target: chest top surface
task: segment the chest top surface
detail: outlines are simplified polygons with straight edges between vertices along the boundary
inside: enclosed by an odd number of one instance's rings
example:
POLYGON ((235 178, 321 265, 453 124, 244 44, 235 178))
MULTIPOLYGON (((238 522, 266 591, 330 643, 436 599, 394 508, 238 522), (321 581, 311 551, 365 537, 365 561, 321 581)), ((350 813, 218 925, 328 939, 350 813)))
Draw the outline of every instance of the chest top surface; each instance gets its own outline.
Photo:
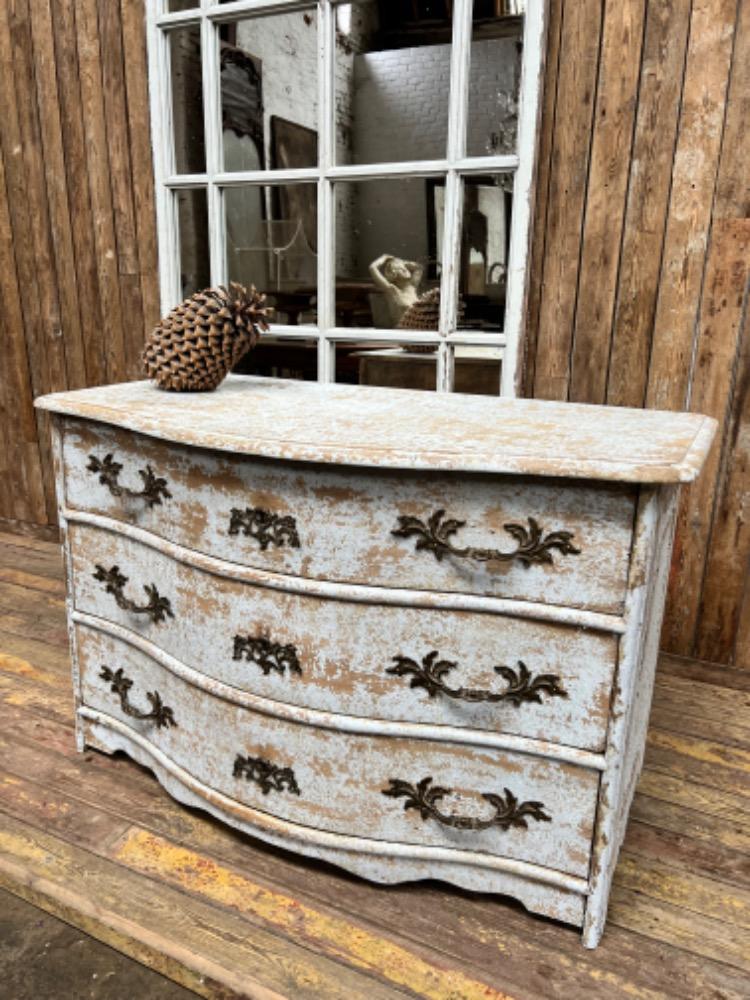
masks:
POLYGON ((53 394, 37 399, 36 405, 47 410, 119 426, 157 438, 207 448, 279 459, 374 467, 498 473, 644 483, 672 483, 692 481, 701 469, 717 426, 714 420, 702 415, 564 403, 308 383, 232 375, 212 394, 167 393, 144 381, 53 394))

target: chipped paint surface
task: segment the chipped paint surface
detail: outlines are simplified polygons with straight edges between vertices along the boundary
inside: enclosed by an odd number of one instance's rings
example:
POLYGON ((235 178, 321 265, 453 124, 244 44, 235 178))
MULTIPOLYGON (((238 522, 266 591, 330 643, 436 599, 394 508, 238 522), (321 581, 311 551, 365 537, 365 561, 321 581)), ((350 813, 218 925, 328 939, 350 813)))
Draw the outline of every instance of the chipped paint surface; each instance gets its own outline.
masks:
MULTIPOLYGON (((80 745, 122 751, 151 768, 172 795, 245 831, 381 882, 437 877, 469 889, 513 894, 533 911, 584 926, 584 945, 596 946, 603 929, 610 884, 642 755, 670 546, 675 490, 638 486, 686 481, 698 474, 716 426, 701 416, 231 378, 215 394, 169 396, 142 382, 46 397, 40 405, 69 417, 54 421, 58 498, 63 516, 80 745), (461 553, 441 559, 391 534, 400 514, 426 520, 438 509, 463 522, 456 546, 509 550, 505 525, 535 518, 545 532, 570 531, 581 555, 554 553, 553 564, 526 568, 514 562, 472 565, 461 553), (486 690, 499 682, 493 666, 523 663, 535 674, 555 674, 569 696, 520 705, 435 697, 386 671, 397 655, 419 662, 433 650, 454 664, 450 686, 486 690), (530 818, 526 828, 463 829, 381 794, 394 777, 414 785, 426 777, 447 789, 439 803, 443 815, 488 818, 496 807, 483 796, 509 789, 518 800, 541 802, 551 821, 530 818), (300 548, 267 546, 227 531, 231 508, 258 507, 296 520, 300 548), (162 506, 111 493, 86 468, 91 453, 121 461, 123 484, 137 491, 145 465, 167 480, 171 495, 162 506), (93 576, 96 563, 119 568, 136 603, 150 583, 170 602, 175 615, 160 624, 120 607, 93 576), (235 635, 293 646, 300 672, 268 670, 233 656, 235 635), (100 672, 103 664, 128 675, 130 702, 145 712, 155 691, 179 725, 164 729, 131 714, 100 672), (267 790, 233 767, 239 754, 293 770, 295 787, 267 790)), ((247 898, 233 873, 221 870, 208 881, 230 906, 247 898)), ((176 879, 198 892, 194 865, 166 846, 176 879)), ((287 901, 254 895, 268 919, 291 920, 287 901)), ((307 928, 335 949, 336 930, 310 912, 307 928)), ((154 864, 154 842, 131 842, 137 864, 154 864)))
POLYGON ((330 957, 344 960, 349 964, 377 975, 393 985, 407 989, 426 1000, 511 1000, 509 995, 455 970, 437 967, 388 939, 251 881, 244 875, 209 858, 146 831, 133 828, 114 852, 114 860, 142 874, 157 876, 186 891, 262 921, 330 957))
POLYGON ((405 738, 369 736, 301 725, 228 703, 184 682, 144 655, 101 633, 81 629, 78 638, 85 705, 125 723, 205 785, 271 815, 317 829, 363 837, 495 853, 582 877, 586 875, 599 777, 598 771, 530 755, 405 738), (530 820, 526 829, 459 830, 420 817, 418 810, 405 810, 403 801, 382 795, 393 777, 415 784, 427 776, 453 791, 441 803, 444 811, 471 817, 490 817, 494 810, 481 796, 510 789, 519 801, 540 801, 552 819, 550 823, 530 820), (100 674, 102 664, 122 670, 133 682, 129 697, 137 707, 148 710, 147 691, 156 691, 173 712, 178 726, 159 729, 151 722, 129 718, 100 674), (232 774, 237 754, 264 758, 280 768, 292 768, 300 793, 263 792, 258 784, 232 774))
POLYGON ((117 518, 174 542, 226 560, 301 577, 382 586, 480 594, 617 613, 624 604, 635 495, 632 487, 469 475, 347 469, 254 459, 171 445, 116 428, 69 421, 64 436, 67 507, 117 518), (508 522, 526 526, 532 516, 547 534, 559 530, 571 532, 579 555, 553 554, 553 564, 527 566, 520 563, 482 563, 450 557, 436 560, 432 553, 415 550, 415 540, 393 537, 400 514, 426 519, 439 508, 465 523, 456 537, 456 544, 512 551, 517 544, 504 527, 508 522), (263 550, 255 539, 228 532, 231 510, 257 507, 295 520, 300 541, 299 548, 271 545, 263 550), (87 467, 92 454, 101 459, 111 453, 122 466, 121 483, 139 490, 142 484, 140 473, 147 465, 166 480, 172 497, 151 508, 141 500, 113 495, 87 467))
POLYGON ((231 375, 214 393, 166 393, 143 381, 47 395, 34 402, 41 408, 121 426, 170 441, 271 458, 384 468, 423 469, 510 473, 629 482, 683 482, 696 478, 717 428, 716 420, 699 415, 532 400, 319 384, 231 375))
POLYGON ((146 638, 184 664, 236 688, 282 702, 350 716, 411 721, 505 732, 595 751, 603 750, 609 709, 609 696, 617 652, 617 637, 585 629, 502 616, 407 607, 349 603, 262 589, 211 574, 116 534, 74 524, 70 528, 75 581, 75 610, 114 622, 146 638), (397 654, 419 661, 433 649, 457 665, 449 674, 450 683, 500 692, 508 685, 493 670, 498 663, 516 668, 521 660, 534 675, 557 675, 568 697, 540 696, 539 703, 482 703, 436 697, 387 672, 397 654), (126 590, 139 599, 145 584, 153 582, 170 601, 175 616, 157 624, 121 609, 92 574, 96 564, 117 565, 130 578, 126 590), (301 674, 264 672, 257 664, 232 657, 236 635, 258 637, 295 648, 301 674))

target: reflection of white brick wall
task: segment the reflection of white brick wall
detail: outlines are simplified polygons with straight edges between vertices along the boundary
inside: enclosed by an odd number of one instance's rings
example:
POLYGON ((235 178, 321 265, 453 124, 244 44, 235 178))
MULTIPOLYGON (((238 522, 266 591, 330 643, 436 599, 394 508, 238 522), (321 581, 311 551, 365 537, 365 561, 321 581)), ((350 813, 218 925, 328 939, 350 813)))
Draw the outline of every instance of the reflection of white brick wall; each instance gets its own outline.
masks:
MULTIPOLYGON (((353 151, 357 163, 439 158, 445 156, 447 138, 450 46, 444 45, 365 53, 355 58, 355 76, 353 151)), ((426 198, 416 196, 414 186, 392 181, 360 185, 357 227, 361 233, 354 269, 363 275, 370 260, 385 252, 398 252, 398 247, 417 258, 427 256, 426 198)), ((471 156, 489 152, 493 134, 502 142, 509 121, 504 96, 514 91, 520 66, 514 38, 478 41, 472 45, 469 120, 467 147, 471 156)))

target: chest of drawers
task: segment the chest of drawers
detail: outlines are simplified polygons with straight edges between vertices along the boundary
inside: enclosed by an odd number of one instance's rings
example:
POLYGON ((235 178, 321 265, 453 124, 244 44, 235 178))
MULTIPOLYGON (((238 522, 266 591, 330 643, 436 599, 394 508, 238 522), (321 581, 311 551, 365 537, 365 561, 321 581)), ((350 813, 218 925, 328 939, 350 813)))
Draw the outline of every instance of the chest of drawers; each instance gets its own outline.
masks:
POLYGON ((67 561, 69 618, 79 747, 125 752, 152 769, 169 793, 253 835, 384 883, 434 877, 470 889, 513 895, 529 909, 583 927, 584 945, 595 947, 603 929, 610 883, 642 757, 669 562, 678 486, 697 475, 714 433, 714 421, 692 415, 303 384, 232 376, 212 395, 172 395, 137 382, 44 397, 37 404, 51 412, 60 512, 67 561))

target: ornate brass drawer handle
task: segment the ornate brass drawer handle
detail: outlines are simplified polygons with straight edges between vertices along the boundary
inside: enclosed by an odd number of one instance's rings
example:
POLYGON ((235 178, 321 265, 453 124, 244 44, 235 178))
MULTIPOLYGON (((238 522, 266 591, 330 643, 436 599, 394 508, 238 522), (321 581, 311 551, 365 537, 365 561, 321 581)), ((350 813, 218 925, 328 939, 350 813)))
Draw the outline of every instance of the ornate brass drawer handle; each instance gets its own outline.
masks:
POLYGON ((155 585, 151 584, 143 585, 149 600, 146 604, 140 605, 124 595, 123 589, 128 580, 119 570, 117 565, 112 566, 108 571, 100 564, 96 564, 96 571, 93 575, 96 580, 105 584, 105 592, 113 595, 118 606, 122 609, 135 614, 146 614, 155 624, 165 621, 167 616, 175 618, 168 598, 160 596, 155 585))
POLYGON ((282 792, 286 790, 295 795, 300 795, 300 791, 293 769, 289 767, 280 767, 262 757, 244 756, 238 754, 235 760, 233 768, 233 777, 238 778, 244 776, 247 780, 259 785, 263 794, 267 795, 270 791, 282 792))
POLYGON ((248 507, 243 511, 238 508, 232 508, 230 514, 230 521, 228 531, 229 535, 238 535, 241 531, 244 536, 254 538, 260 545, 263 552, 271 545, 282 547, 286 544, 293 548, 300 548, 300 541, 295 518, 291 516, 283 516, 272 513, 264 509, 248 507))
POLYGON ((417 809, 422 820, 433 819, 443 825, 462 830, 482 831, 496 826, 505 831, 512 827, 527 828, 527 819, 549 822, 552 818, 544 812, 544 804, 535 801, 519 802, 510 790, 504 789, 504 796, 492 793, 482 793, 482 798, 494 808, 494 814, 488 818, 468 817, 445 813, 440 810, 437 803, 451 793, 450 789, 432 785, 433 779, 428 775, 415 786, 401 779, 390 779, 389 787, 381 791, 383 795, 395 798, 405 797, 404 810, 417 809))
POLYGON ((146 469, 139 469, 138 473, 143 481, 143 488, 139 491, 123 486, 118 481, 119 475, 123 467, 121 463, 114 460, 113 454, 109 453, 101 460, 94 454, 89 455, 88 471, 99 475, 99 482, 107 487, 112 495, 117 497, 126 496, 145 500, 147 506, 151 507, 162 504, 163 499, 169 499, 172 495, 167 488, 167 480, 155 475, 150 465, 146 465, 146 469))
POLYGON ((482 562, 508 562, 517 561, 526 567, 536 564, 553 564, 552 550, 557 550, 563 555, 578 555, 581 551, 572 544, 573 533, 566 531, 553 531, 545 536, 537 521, 532 517, 528 517, 528 528, 518 523, 505 523, 504 528, 518 543, 516 549, 509 551, 471 547, 458 548, 449 540, 466 522, 453 519, 445 519, 445 510, 441 509, 434 512, 426 523, 420 519, 412 516, 398 516, 399 527, 391 531, 394 536, 404 538, 417 536, 415 551, 425 550, 432 552, 439 562, 446 555, 482 562))
POLYGON ((244 637, 238 634, 234 637, 233 658, 236 662, 244 657, 247 661, 257 664, 266 676, 273 672, 283 675, 287 670, 291 673, 301 675, 302 671, 295 645, 275 643, 264 637, 244 637))
POLYGON ((494 666, 493 670, 508 682, 508 688, 499 692, 462 687, 452 688, 443 680, 449 672, 459 665, 455 662, 438 659, 439 651, 432 651, 422 658, 421 665, 411 658, 400 655, 393 657, 394 665, 386 669, 386 673, 401 677, 411 676, 410 688, 425 688, 430 698, 441 695, 458 700, 470 702, 499 702, 506 701, 518 707, 524 702, 542 703, 542 694, 567 698, 567 693, 562 687, 558 676, 551 674, 541 674, 534 677, 523 662, 519 660, 517 670, 505 665, 494 666))
POLYGON ((129 700, 129 692, 133 684, 132 680, 126 676, 121 667, 114 671, 102 664, 100 678, 111 684, 111 691, 119 697, 122 711, 129 716, 141 720, 153 720, 158 728, 177 727, 172 708, 164 705, 158 692, 147 692, 146 696, 151 705, 151 711, 142 711, 134 707, 129 700))

